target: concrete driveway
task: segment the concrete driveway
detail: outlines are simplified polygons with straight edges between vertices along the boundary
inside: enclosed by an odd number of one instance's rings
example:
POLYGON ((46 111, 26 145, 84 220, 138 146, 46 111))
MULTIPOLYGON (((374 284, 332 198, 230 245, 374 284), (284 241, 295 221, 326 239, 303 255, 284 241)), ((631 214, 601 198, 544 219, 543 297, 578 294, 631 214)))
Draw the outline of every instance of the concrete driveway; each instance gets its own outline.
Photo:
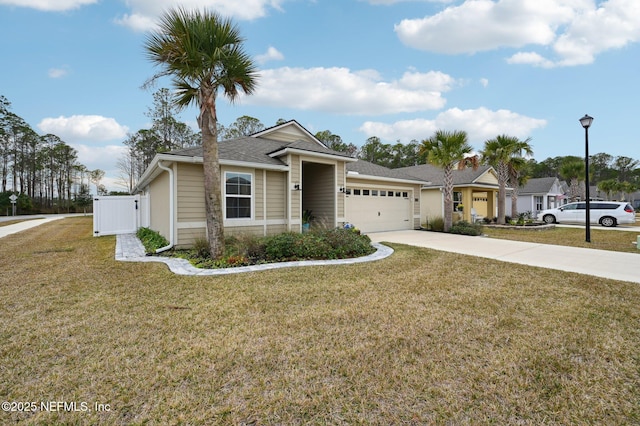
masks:
MULTIPOLYGON (((0 226, 0 238, 28 229, 35 227, 48 222, 64 218, 64 215, 52 215, 47 217, 39 216, 35 218, 30 218, 21 222, 9 225, 4 226, 0 226)), ((18 216, 2 221, 17 220, 24 219, 26 216, 18 216)))
MULTIPOLYGON (((384 242, 399 243, 438 250, 488 258, 502 261, 541 267, 590 275, 624 281, 640 283, 640 249, 637 254, 581 248, 504 240, 481 237, 475 237, 436 232, 408 230, 374 233, 368 234, 373 242, 384 242)), ((637 234, 629 232, 629 242, 636 241, 637 234)))

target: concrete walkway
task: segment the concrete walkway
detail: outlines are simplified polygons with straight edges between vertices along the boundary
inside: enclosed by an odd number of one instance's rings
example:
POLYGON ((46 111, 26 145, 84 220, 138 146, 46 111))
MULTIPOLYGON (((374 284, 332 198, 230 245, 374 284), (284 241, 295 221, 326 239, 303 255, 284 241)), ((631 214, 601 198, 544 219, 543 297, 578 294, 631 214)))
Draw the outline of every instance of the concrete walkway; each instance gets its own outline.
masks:
MULTIPOLYGON (((638 254, 562 246, 513 241, 481 237, 474 237, 444 233, 408 230, 376 233, 368 234, 373 242, 385 242, 398 243, 469 255, 483 257, 503 261, 578 273, 624 281, 640 283, 640 249, 638 254)), ((629 244, 636 240, 637 234, 629 232, 629 244)))
MULTIPOLYGON (((49 222, 61 219, 65 216, 55 216, 53 217, 48 217, 26 220, 12 225, 0 226, 0 238, 32 228, 43 224, 49 222)), ((20 219, 19 215, 16 219, 20 219)))

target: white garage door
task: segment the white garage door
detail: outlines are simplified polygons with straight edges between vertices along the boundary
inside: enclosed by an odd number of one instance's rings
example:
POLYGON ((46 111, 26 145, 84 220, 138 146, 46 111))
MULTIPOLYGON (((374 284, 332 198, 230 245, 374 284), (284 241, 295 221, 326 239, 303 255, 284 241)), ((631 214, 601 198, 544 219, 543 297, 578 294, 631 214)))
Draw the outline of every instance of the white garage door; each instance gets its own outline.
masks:
POLYGON ((405 191, 369 189, 365 188, 350 188, 350 193, 346 199, 346 213, 347 221, 355 226, 363 232, 373 232, 412 229, 414 224, 411 218, 411 193, 405 191))

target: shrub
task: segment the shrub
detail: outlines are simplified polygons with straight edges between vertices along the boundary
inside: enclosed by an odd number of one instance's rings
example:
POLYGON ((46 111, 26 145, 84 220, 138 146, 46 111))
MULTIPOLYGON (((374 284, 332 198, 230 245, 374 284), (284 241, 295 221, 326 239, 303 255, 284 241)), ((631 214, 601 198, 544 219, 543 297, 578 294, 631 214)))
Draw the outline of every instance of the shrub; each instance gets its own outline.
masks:
POLYGON ((450 233, 455 234, 469 235, 473 236, 477 236, 482 234, 482 225, 476 223, 474 224, 470 223, 466 221, 459 221, 450 228, 450 233))
POLYGON ((317 231, 319 238, 323 239, 330 248, 326 255, 327 258, 333 259, 357 257, 369 254, 373 251, 370 238, 365 235, 361 235, 360 231, 356 228, 335 228, 317 231))
POLYGON ((265 244, 266 261, 281 261, 307 259, 317 259, 326 258, 326 254, 330 251, 331 248, 328 243, 321 238, 317 233, 307 233, 303 234, 291 232, 281 234, 267 238, 265 244))
MULTIPOLYGON (((197 247, 187 252, 186 256, 194 266, 204 268, 219 268, 240 266, 268 262, 275 262, 312 259, 333 259, 357 257, 367 255, 375 251, 368 236, 360 234, 359 230, 336 228, 334 229, 316 229, 305 234, 289 232, 267 237, 258 237, 247 235, 227 238, 225 255, 219 259, 212 259, 208 256, 201 256, 205 250, 197 247)), ((196 246, 202 244, 196 241, 196 246)))
POLYGON ((444 218, 442 217, 435 217, 427 221, 427 229, 431 231, 443 232, 444 230, 444 218))
POLYGON ((138 238, 142 243, 147 253, 151 253, 155 252, 159 248, 167 246, 169 243, 166 238, 161 235, 156 231, 149 229, 150 228, 141 227, 136 234, 138 238))
POLYGON ((205 258, 210 257, 210 248, 208 240, 203 237, 195 240, 193 247, 193 256, 198 257, 205 258))

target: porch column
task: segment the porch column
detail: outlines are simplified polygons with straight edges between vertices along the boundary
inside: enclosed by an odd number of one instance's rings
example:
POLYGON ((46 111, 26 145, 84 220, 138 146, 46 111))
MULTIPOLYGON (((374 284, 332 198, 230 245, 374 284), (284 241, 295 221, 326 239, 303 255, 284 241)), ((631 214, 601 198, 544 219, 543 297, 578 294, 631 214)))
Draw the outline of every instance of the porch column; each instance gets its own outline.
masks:
POLYGON ((489 219, 493 219, 496 215, 496 205, 497 191, 488 189, 487 192, 487 215, 489 219))

